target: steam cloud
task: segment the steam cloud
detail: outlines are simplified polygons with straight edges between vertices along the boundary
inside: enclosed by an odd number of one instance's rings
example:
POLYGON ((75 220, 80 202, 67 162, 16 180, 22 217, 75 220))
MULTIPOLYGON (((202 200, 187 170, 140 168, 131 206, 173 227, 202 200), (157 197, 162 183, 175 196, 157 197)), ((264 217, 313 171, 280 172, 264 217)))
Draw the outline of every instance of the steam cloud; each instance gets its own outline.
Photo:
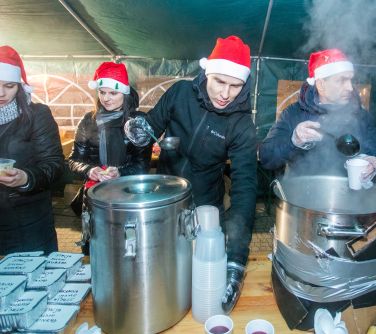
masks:
POLYGON ((308 38, 301 51, 307 53, 328 48, 338 48, 342 50, 356 63, 368 64, 370 59, 374 60, 376 48, 376 0, 313 0, 306 3, 306 9, 310 17, 304 25, 304 30, 308 38))

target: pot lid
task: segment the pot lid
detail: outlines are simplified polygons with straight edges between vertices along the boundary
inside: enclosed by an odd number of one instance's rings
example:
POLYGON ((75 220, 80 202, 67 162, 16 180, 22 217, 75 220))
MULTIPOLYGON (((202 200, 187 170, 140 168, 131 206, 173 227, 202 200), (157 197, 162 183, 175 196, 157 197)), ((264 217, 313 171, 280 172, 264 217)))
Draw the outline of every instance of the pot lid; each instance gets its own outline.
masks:
POLYGON ((183 178, 169 175, 159 175, 153 174, 151 175, 138 175, 126 176, 115 179, 102 182, 89 189, 88 194, 89 202, 95 206, 130 209, 136 209, 154 207, 170 204, 178 201, 190 195, 191 191, 191 185, 189 181, 183 178))

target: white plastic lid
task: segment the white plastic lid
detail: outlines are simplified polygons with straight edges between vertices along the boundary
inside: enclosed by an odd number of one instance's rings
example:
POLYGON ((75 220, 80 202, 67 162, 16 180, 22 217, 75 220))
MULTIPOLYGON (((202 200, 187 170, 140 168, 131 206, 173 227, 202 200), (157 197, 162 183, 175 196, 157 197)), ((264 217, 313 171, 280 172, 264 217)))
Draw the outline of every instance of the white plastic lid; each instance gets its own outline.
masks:
POLYGON ((196 208, 198 222, 202 231, 216 230, 220 230, 219 217, 219 211, 217 207, 209 205, 204 205, 196 208))

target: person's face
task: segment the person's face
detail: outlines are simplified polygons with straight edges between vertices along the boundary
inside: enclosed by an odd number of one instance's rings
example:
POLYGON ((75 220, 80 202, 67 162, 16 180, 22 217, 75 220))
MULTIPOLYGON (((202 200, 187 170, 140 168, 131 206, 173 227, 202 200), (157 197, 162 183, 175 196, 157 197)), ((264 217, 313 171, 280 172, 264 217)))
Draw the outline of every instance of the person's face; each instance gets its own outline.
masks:
POLYGON ((98 90, 98 95, 100 102, 104 108, 108 111, 117 111, 121 109, 123 105, 124 99, 124 94, 120 92, 114 90, 110 88, 103 87, 98 90))
POLYGON ((8 103, 12 102, 14 98, 15 98, 18 91, 18 84, 14 82, 10 82, 2 81, 0 79, 0 107, 6 106, 8 103))
POLYGON ((215 108, 219 109, 223 109, 227 107, 239 94, 244 84, 242 80, 227 75, 219 74, 207 74, 207 83, 206 87, 209 98, 215 108))
POLYGON ((354 75, 354 71, 347 71, 322 79, 318 79, 316 85, 320 98, 321 103, 335 104, 344 105, 348 103, 351 99, 353 94, 353 90, 352 79, 354 75))

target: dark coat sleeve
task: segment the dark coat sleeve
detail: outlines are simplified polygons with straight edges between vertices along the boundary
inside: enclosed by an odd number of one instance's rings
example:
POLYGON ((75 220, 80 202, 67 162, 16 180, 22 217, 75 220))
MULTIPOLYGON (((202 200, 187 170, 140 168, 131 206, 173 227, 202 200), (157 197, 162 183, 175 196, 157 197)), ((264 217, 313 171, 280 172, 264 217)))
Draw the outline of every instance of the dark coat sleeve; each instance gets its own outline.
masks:
MULTIPOLYGON (((88 113, 81 119, 76 130, 74 142, 71 153, 68 159, 69 167, 71 171, 83 179, 87 179, 87 173, 90 169, 99 165, 99 161, 93 161, 90 157, 98 154, 98 152, 94 152, 94 148, 89 144, 89 140, 91 139, 93 135, 89 125, 91 125, 90 118, 92 117, 92 113, 88 113)), ((97 147, 95 151, 98 151, 97 147)))
POLYGON ((64 159, 57 125, 48 106, 40 104, 32 104, 32 113, 33 113, 31 129, 31 140, 34 150, 33 164, 22 169, 28 174, 28 184, 26 188, 22 188, 21 191, 38 191, 46 189, 63 174, 64 168, 64 159))
POLYGON ((362 142, 361 153, 368 154, 366 155, 376 156, 376 122, 375 117, 374 117, 368 112, 364 110, 363 109, 362 117, 362 121, 364 125, 363 139, 362 142))
POLYGON ((255 128, 250 118, 240 118, 237 123, 233 125, 233 129, 228 132, 234 134, 228 149, 228 156, 231 162, 231 207, 227 214, 229 218, 239 215, 252 225, 254 220, 257 192, 257 157, 256 153, 257 145, 255 128))
POLYGON ((293 161, 299 154, 304 154, 304 150, 294 146, 291 140, 294 129, 298 123, 308 119, 297 119, 296 115, 298 107, 296 103, 287 108, 282 112, 278 121, 273 125, 268 134, 259 147, 259 156, 262 166, 267 169, 277 169, 285 166, 289 162, 293 161))

